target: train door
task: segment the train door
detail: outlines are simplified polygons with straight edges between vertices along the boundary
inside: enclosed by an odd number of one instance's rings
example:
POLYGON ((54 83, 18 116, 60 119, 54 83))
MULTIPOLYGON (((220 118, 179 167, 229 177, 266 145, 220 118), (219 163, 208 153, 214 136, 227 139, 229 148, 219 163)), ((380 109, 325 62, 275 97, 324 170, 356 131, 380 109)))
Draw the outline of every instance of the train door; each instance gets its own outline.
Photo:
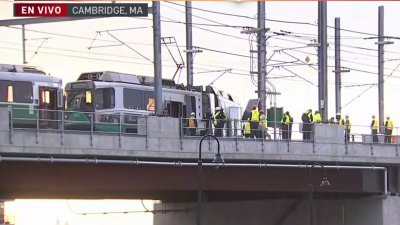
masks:
POLYGON ((57 120, 57 113, 58 115, 57 108, 58 105, 57 100, 57 89, 55 88, 40 86, 39 89, 39 124, 40 128, 57 128, 58 121, 57 120))
POLYGON ((168 101, 167 103, 167 107, 168 115, 175 118, 179 118, 183 116, 182 115, 183 107, 181 102, 172 101, 168 101))

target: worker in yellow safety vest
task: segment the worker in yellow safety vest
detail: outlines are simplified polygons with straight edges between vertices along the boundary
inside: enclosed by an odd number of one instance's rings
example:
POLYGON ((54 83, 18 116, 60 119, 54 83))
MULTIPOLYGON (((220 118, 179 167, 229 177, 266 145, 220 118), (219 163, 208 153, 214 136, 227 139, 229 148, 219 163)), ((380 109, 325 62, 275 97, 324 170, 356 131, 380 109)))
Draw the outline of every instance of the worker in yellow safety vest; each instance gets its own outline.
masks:
POLYGON ((244 124, 244 128, 243 130, 245 139, 246 138, 250 138, 251 132, 250 123, 249 118, 244 124))
POLYGON ((345 122, 345 141, 348 142, 350 141, 351 124, 351 121, 348 114, 346 114, 344 124, 345 122))
POLYGON ((188 135, 191 136, 196 136, 197 125, 197 121, 195 117, 195 113, 193 112, 192 112, 188 120, 188 125, 187 123, 188 131, 188 135))
POLYGON ((264 112, 265 111, 261 109, 259 112, 259 119, 260 117, 259 126, 259 133, 261 134, 257 135, 262 138, 268 137, 266 138, 271 139, 271 137, 267 130, 267 120, 266 116, 264 112))
POLYGON ((375 115, 373 115, 372 118, 371 126, 371 130, 373 141, 374 143, 378 142, 378 129, 379 125, 378 120, 377 120, 375 115))
POLYGON ((385 123, 385 143, 391 143, 393 127, 393 121, 389 118, 391 117, 387 116, 387 119, 385 123))
POLYGON ((313 120, 314 123, 321 123, 322 122, 321 113, 320 115, 319 111, 315 111, 315 112, 313 120))
POLYGON ((282 118, 281 123, 282 139, 284 140, 288 140, 289 138, 289 133, 290 117, 289 112, 285 112, 285 113, 282 118))
POLYGON ((254 137, 257 138, 258 129, 260 117, 258 109, 256 105, 254 105, 250 114, 250 119, 251 133, 250 137, 254 137))

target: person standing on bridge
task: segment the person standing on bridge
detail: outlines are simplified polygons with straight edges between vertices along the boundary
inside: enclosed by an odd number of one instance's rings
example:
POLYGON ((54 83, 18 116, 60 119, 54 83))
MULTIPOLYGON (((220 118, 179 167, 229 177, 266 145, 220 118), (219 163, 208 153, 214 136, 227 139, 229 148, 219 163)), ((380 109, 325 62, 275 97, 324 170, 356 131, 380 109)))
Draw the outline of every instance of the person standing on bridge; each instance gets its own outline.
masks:
POLYGON ((222 108, 216 107, 216 112, 214 117, 215 135, 217 137, 222 137, 223 135, 223 130, 226 118, 226 117, 222 108))
POLYGON ((251 134, 251 138, 255 137, 256 139, 257 137, 257 136, 259 124, 260 117, 258 109, 256 105, 254 105, 252 110, 250 114, 250 118, 251 134))
POLYGON ((271 139, 271 137, 267 130, 267 119, 265 114, 263 110, 262 109, 259 111, 260 115, 259 130, 260 133, 259 136, 260 137, 264 139, 266 136, 270 141, 271 139))
POLYGON ((345 119, 345 141, 348 142, 350 141, 351 124, 351 121, 348 114, 346 114, 345 119))
POLYGON ((243 128, 243 136, 246 138, 250 138, 251 132, 250 123, 249 119, 244 123, 243 128))
POLYGON ((189 136, 196 136, 197 130, 197 121, 195 117, 195 112, 192 112, 188 120, 188 125, 187 123, 188 130, 189 132, 188 131, 189 136))
POLYGON ((303 140, 310 140, 311 138, 312 124, 313 120, 312 109, 309 109, 303 113, 301 118, 303 122, 303 140))
POLYGON ((318 112, 320 111, 315 111, 314 118, 313 119, 314 123, 321 123, 322 122, 322 118, 320 113, 318 112))
POLYGON ((371 128, 372 138, 374 143, 377 143, 378 141, 378 120, 377 120, 375 115, 372 116, 371 128))
POLYGON ((284 140, 288 140, 289 138, 289 132, 290 120, 290 116, 288 110, 283 116, 281 122, 282 138, 284 140))
POLYGON ((292 116, 290 114, 288 110, 287 112, 288 116, 290 117, 289 130, 289 140, 291 140, 292 134, 292 129, 294 120, 292 116))
POLYGON ((393 123, 389 116, 387 116, 387 119, 385 123, 385 143, 391 143, 392 137, 393 123))

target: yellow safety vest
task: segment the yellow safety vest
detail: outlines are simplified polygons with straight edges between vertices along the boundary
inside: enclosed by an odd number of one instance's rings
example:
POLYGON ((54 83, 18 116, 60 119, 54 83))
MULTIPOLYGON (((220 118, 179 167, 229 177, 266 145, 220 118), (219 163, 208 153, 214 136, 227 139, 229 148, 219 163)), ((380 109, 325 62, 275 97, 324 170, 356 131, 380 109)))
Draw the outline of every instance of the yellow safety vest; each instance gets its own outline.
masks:
POLYGON ((259 113, 257 109, 255 109, 251 111, 251 121, 259 121, 260 117, 259 119, 259 113))
POLYGON ((282 119, 281 122, 282 123, 287 124, 285 125, 289 125, 290 121, 290 120, 289 116, 285 114, 282 119))
POLYGON ((373 128, 371 129, 375 130, 378 130, 378 120, 377 119, 373 119, 373 128))
POLYGON ((216 114, 215 112, 214 119, 214 125, 216 126, 218 121, 217 117, 220 115, 220 111, 219 110, 216 114))
POLYGON ((310 112, 309 111, 307 115, 308 117, 311 124, 313 121, 312 117, 312 113, 310 112))
POLYGON ((351 120, 349 119, 347 119, 347 123, 345 125, 346 129, 351 130, 351 120))
POLYGON ((259 126, 263 128, 266 128, 267 124, 266 117, 264 114, 260 116, 260 119, 259 126))
POLYGON ((245 125, 244 134, 250 134, 251 132, 251 127, 249 122, 247 122, 249 121, 245 122, 245 125))
POLYGON ((387 125, 386 129, 391 130, 393 130, 393 123, 389 118, 387 121, 387 125))
POLYGON ((315 114, 313 119, 315 123, 321 123, 322 120, 321 117, 320 113, 316 113, 318 114, 315 114))
POLYGON ((195 122, 195 117, 191 116, 188 121, 188 127, 191 128, 195 128, 196 127, 195 122))
POLYGON ((345 123, 345 122, 343 118, 342 118, 337 122, 339 125, 343 125, 344 127, 345 123))

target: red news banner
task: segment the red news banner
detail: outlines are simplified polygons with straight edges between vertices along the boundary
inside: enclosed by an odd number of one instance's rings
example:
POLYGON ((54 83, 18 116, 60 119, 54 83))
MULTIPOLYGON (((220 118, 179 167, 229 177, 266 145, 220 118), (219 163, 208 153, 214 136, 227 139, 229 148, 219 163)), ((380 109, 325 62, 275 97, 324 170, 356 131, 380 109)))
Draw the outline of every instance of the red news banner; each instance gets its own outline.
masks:
POLYGON ((148 5, 140 3, 132 3, 128 4, 122 3, 57 3, 14 3, 14 16, 17 17, 112 17, 116 16, 121 17, 139 17, 148 16, 148 5))

